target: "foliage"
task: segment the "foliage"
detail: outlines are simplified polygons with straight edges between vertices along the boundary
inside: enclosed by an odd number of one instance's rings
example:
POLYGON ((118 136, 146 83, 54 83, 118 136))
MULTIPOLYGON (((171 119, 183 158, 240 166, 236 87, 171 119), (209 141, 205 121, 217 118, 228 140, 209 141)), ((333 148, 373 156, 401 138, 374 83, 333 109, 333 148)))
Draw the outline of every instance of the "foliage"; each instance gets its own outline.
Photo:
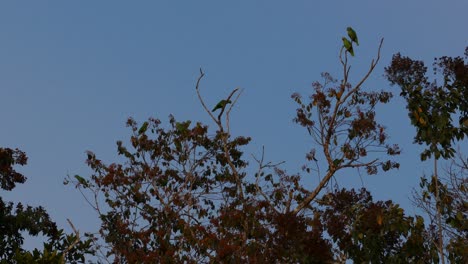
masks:
MULTIPOLYGON (((25 206, 19 203, 15 206, 12 202, 5 203, 0 196, 0 263, 62 263, 65 261, 72 263, 84 262, 86 253, 93 253, 89 250, 91 241, 80 241, 78 234, 64 234, 63 230, 59 230, 54 222, 50 218, 44 208, 38 207, 25 206), (44 243, 43 251, 35 249, 31 252, 22 248, 24 241, 23 232, 27 232, 29 236, 37 236, 41 234, 48 238, 48 241, 44 243)), ((14 169, 14 165, 25 165, 27 161, 27 157, 25 153, 17 149, 4 148, 0 148, 0 186, 2 190, 11 191, 19 183, 25 183, 26 177, 14 169)))
POLYGON ((318 202, 321 207, 316 212, 328 233, 340 251, 345 253, 347 257, 357 263, 427 263, 438 257, 435 249, 428 241, 423 219, 419 215, 415 218, 406 216, 403 209, 389 201, 384 201, 373 202, 372 197, 368 191, 362 188, 359 192, 342 189, 324 196, 318 202))
MULTIPOLYGON (((133 153, 120 142, 116 143, 119 153, 128 159, 124 163, 106 165, 89 151, 87 162, 95 172, 90 180, 76 181, 77 186, 93 191, 93 197, 104 196, 109 210, 103 211, 98 200, 90 201, 101 216, 102 223, 101 234, 110 248, 107 257, 114 257, 114 263, 194 262, 240 262, 323 263, 336 258, 332 252, 337 251, 356 262, 367 261, 402 261, 416 259, 424 261, 432 258, 431 251, 426 242, 422 218, 413 219, 404 215, 403 210, 389 201, 373 203, 369 193, 362 189, 360 193, 344 190, 329 194, 318 201, 322 209, 305 210, 312 214, 295 214, 291 207, 294 202, 301 201, 307 192, 300 184, 300 178, 297 174, 292 176, 275 167, 273 174, 265 174, 263 170, 270 165, 260 165, 256 177, 256 182, 251 182, 242 174, 241 188, 237 189, 236 177, 228 170, 219 134, 209 138, 206 126, 177 121, 171 117, 169 129, 163 129, 159 120, 149 119, 148 131, 153 133, 151 139, 145 132, 139 133, 139 126, 130 118, 127 123, 133 131, 131 139, 133 153), (331 236, 332 241, 324 237, 331 236), (334 241, 339 245, 334 248, 334 241)), ((238 157, 243 155, 237 148, 249 142, 247 138, 238 137, 228 143, 231 162, 239 169, 248 165, 238 157)))
POLYGON ((27 162, 27 157, 25 153, 17 149, 13 150, 8 148, 0 148, 0 188, 4 190, 10 191, 15 187, 17 183, 24 183, 27 179, 21 174, 14 170, 13 166, 16 164, 21 165, 25 165, 27 162))
MULTIPOLYGON (((429 215, 430 224, 426 226, 421 216, 409 216, 393 201, 375 201, 365 187, 360 190, 331 188, 328 183, 341 171, 364 170, 370 175, 400 167, 392 158, 401 152, 397 145, 389 143, 385 126, 376 120, 376 106, 390 102, 391 92, 366 90, 363 86, 378 64, 383 40, 366 73, 355 84, 351 83, 348 55, 355 56, 359 44, 356 32, 349 26, 339 56, 343 74, 339 80, 328 73, 322 73, 323 81, 312 83, 312 94, 306 98, 296 93, 291 96, 298 106, 294 122, 305 128, 315 143, 306 155, 307 164, 302 167, 304 175, 287 173, 278 163, 266 162, 265 155, 248 160, 243 151, 252 139, 248 137, 231 135, 230 113, 243 91, 238 88, 212 106, 208 106, 200 93, 200 83, 205 74, 201 71, 195 87, 201 105, 214 124, 214 128, 198 122, 178 121, 171 115, 166 126, 158 119, 151 118, 141 124, 129 117, 127 124, 131 131, 129 142, 117 141, 118 162, 107 164, 88 150, 86 163, 92 170, 91 177, 69 176, 65 183, 73 182, 100 217, 101 225, 98 234, 86 234, 84 241, 71 222, 72 235, 59 230, 44 208, 4 202, 0 196, 0 263, 81 263, 89 253, 108 263, 344 263, 435 263, 447 259, 455 263, 467 263, 467 189, 466 172, 468 160, 461 156, 447 171, 448 179, 422 179, 420 192, 415 194, 416 203, 429 215), (47 239, 42 249, 24 250, 24 233, 30 236, 44 235, 47 239), (303 175, 319 178, 319 184, 311 189, 304 187, 303 175), (435 226, 443 222, 444 235, 435 226), (441 252, 444 239, 446 256, 441 252)), ((401 87, 401 95, 407 100, 410 120, 417 130, 415 142, 429 146, 421 155, 422 161, 431 156, 449 158, 454 156, 453 142, 465 138, 468 128, 467 103, 468 66, 462 57, 444 57, 434 60, 435 80, 430 83, 424 63, 396 54, 386 72, 388 81, 401 87)), ((14 165, 26 165, 27 155, 18 149, 0 148, 0 188, 9 192, 27 179, 14 169, 14 165)))
MULTIPOLYGON (((213 109, 203 100, 199 87, 204 74, 201 70, 196 86, 196 92, 203 107, 214 123, 216 130, 210 130, 208 126, 190 121, 178 121, 170 115, 168 127, 164 127, 160 120, 152 118, 140 125, 130 117, 126 123, 132 132, 128 145, 118 140, 117 151, 123 161, 107 164, 89 150, 86 162, 93 171, 90 177, 75 176, 69 178, 98 213, 102 222, 98 235, 106 242, 98 248, 104 252, 103 259, 117 263, 180 263, 326 263, 345 260, 399 263, 409 261, 429 262, 437 257, 427 239, 422 218, 406 216, 401 208, 391 202, 373 202, 368 191, 336 190, 323 196, 318 196, 338 170, 364 168, 369 174, 400 167, 391 157, 400 153, 399 146, 388 144, 384 126, 375 121, 375 107, 390 100, 391 94, 385 91, 375 92, 362 90, 362 86, 374 69, 380 57, 380 45, 378 55, 363 78, 353 86, 349 81, 348 51, 343 47, 339 56, 344 74, 340 83, 328 74, 323 74, 325 83, 313 83, 314 91, 307 103, 298 93, 291 96, 299 104, 294 121, 307 129, 325 158, 326 174, 314 190, 305 189, 300 174, 289 174, 278 165, 264 161, 264 155, 254 158, 257 166, 251 166, 242 150, 250 141, 249 137, 234 137, 230 131, 230 114, 242 91, 236 88, 213 109), (220 110, 217 116, 212 112, 220 110)), ((307 155, 308 163, 317 163, 314 147, 307 155)), ((304 169, 308 174, 313 171, 308 164, 304 169)))
POLYGON ((437 160, 440 156, 446 159, 454 156, 455 151, 451 144, 455 140, 461 140, 468 134, 468 62, 464 62, 468 57, 468 46, 465 50, 465 60, 461 57, 443 57, 435 59, 433 65, 435 80, 431 82, 427 76, 427 68, 422 61, 412 60, 411 58, 403 56, 399 53, 393 56, 391 65, 385 68, 387 79, 393 84, 400 86, 401 90, 401 94, 407 101, 407 107, 412 124, 417 128, 417 133, 415 137, 415 142, 419 144, 426 144, 429 148, 424 151, 421 155, 421 159, 425 160, 434 154, 437 160), (454 122, 453 118, 459 115, 458 122, 454 122), (437 80, 442 82, 442 84, 438 84, 437 80), (441 74, 440 78, 437 73, 441 74))
MULTIPOLYGON (((455 255, 460 256, 460 252, 465 252, 466 248, 463 243, 454 243, 451 237, 448 246, 444 246, 444 231, 449 233, 454 230, 456 234, 464 234, 463 230, 457 229, 448 230, 446 227, 447 221, 454 223, 463 219, 463 215, 451 216, 450 212, 456 200, 451 199, 447 186, 440 182, 437 170, 437 160, 441 157, 445 159, 454 157, 455 151, 452 145, 455 141, 463 140, 468 132, 468 65, 465 61, 468 57, 468 46, 465 50, 465 60, 461 57, 446 57, 436 58, 433 64, 435 79, 431 83, 426 75, 427 69, 422 61, 416 61, 398 54, 394 55, 390 66, 385 69, 388 80, 393 84, 397 84, 401 89, 401 94, 406 100, 410 118, 412 123, 416 128, 415 142, 429 146, 421 154, 421 160, 425 160, 434 154, 434 174, 430 182, 423 178, 421 182, 422 193, 417 203, 430 215, 432 221, 431 232, 437 229, 437 233, 432 236, 433 243, 437 244, 442 264, 447 257, 444 251, 447 251, 449 260, 460 260, 455 255), (434 199, 434 208, 430 207, 430 196, 434 199), (458 115, 458 123, 452 120, 458 115), (435 217, 437 225, 433 224, 435 217), (437 81, 442 82, 440 86, 437 81)), ((462 193, 466 193, 466 190, 458 189, 462 193)))
POLYGON ((76 183, 97 195, 102 192, 109 210, 104 212, 98 200, 92 201, 102 220, 101 234, 110 248, 107 256, 114 256, 114 263, 132 263, 137 261, 145 263, 164 262, 243 262, 247 260, 261 262, 277 261, 292 262, 311 257, 318 260, 332 259, 326 241, 322 238, 320 229, 310 229, 312 224, 305 218, 277 211, 284 202, 283 185, 297 182, 296 178, 282 175, 279 182, 274 182, 272 174, 264 177, 276 188, 262 198, 260 185, 246 180, 246 173, 242 170, 248 165, 242 158, 243 154, 240 148, 249 142, 250 138, 240 137, 231 139, 222 131, 218 130, 214 136, 208 136, 208 127, 198 123, 192 126, 190 122, 178 122, 171 116, 169 129, 162 128, 159 120, 149 119, 147 131, 142 132, 134 120, 129 119, 127 123, 134 133, 131 138, 132 150, 128 149, 121 141, 117 143, 118 153, 127 159, 124 163, 106 165, 89 151, 87 162, 95 172, 89 181, 76 183), (290 249, 285 248, 284 241, 289 241, 290 249))

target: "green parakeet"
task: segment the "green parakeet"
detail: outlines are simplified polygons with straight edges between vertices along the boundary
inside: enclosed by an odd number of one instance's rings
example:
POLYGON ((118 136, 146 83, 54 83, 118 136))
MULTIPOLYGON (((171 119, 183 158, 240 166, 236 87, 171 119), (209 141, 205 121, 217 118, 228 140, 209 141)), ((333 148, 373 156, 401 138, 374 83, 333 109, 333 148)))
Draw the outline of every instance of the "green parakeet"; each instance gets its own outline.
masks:
POLYGON ((144 133, 144 131, 145 133, 147 129, 149 124, 148 122, 144 122, 143 124, 138 131, 139 136, 140 135, 144 133))
POLYGON ((228 104, 232 102, 229 100, 222 100, 213 108, 212 112, 214 112, 219 109, 222 109, 228 104))
POLYGON ((355 31, 350 27, 347 28, 348 35, 351 41, 357 44, 358 45, 359 45, 357 35, 355 31))
POLYGON ((177 131, 181 132, 182 133, 187 131, 191 123, 191 121, 187 121, 185 122, 176 122, 176 127, 177 131))
POLYGON ((82 185, 86 187, 87 185, 87 181, 82 177, 78 175, 76 175, 74 176, 77 181, 82 185))
POLYGON ((354 53, 352 44, 347 38, 343 37, 342 39, 344 47, 345 47, 346 51, 350 53, 353 57, 354 55, 354 53))

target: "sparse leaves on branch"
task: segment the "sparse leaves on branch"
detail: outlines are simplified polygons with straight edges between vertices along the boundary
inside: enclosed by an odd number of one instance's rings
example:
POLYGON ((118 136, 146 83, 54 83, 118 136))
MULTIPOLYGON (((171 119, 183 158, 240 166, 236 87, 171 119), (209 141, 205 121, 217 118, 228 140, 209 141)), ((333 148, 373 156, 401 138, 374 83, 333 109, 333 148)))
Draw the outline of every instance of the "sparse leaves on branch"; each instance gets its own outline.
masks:
POLYGON ((340 54, 340 59, 343 69, 343 75, 339 81, 326 72, 322 74, 323 81, 312 83, 312 95, 306 99, 296 93, 291 96, 299 106, 296 111, 296 116, 294 121, 307 129, 317 145, 312 147, 311 152, 315 152, 316 146, 318 146, 326 160, 326 175, 321 179, 320 183, 295 210, 296 214, 315 198, 338 170, 349 168, 365 169, 368 174, 376 174, 379 168, 384 171, 399 167, 398 163, 390 159, 383 161, 381 156, 392 156, 400 154, 400 150, 397 145, 388 143, 388 137, 385 131, 385 126, 377 122, 375 108, 379 104, 384 104, 389 102, 392 96, 390 92, 383 91, 377 92, 364 90, 363 85, 376 66, 380 58, 381 41, 376 59, 372 61, 368 71, 355 85, 351 84, 349 80, 350 69, 346 55, 340 54))

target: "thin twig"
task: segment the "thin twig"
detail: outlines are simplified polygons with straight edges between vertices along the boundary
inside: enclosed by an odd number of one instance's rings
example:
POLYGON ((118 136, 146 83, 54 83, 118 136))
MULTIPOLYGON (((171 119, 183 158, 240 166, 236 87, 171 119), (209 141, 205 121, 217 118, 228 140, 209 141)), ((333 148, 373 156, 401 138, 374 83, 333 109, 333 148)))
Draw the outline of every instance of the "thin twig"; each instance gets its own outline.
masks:
POLYGON ((196 86, 196 90, 198 98, 206 112, 208 113, 215 123, 218 123, 216 118, 215 117, 207 107, 201 96, 199 88, 201 79, 206 75, 204 73, 201 67, 200 69, 200 75, 197 80, 196 86))
MULTIPOLYGON (((226 129, 228 134, 230 134, 230 113, 233 107, 237 102, 239 98, 243 91, 243 90, 244 89, 240 90, 236 97, 230 106, 226 113, 226 129)), ((229 100, 232 95, 237 91, 240 89, 238 87, 231 92, 231 94, 228 99, 229 100)), ((223 110, 224 112, 224 109, 223 110)))
MULTIPOLYGON (((220 129, 222 129, 221 123, 222 125, 221 118, 227 106, 227 103, 221 110, 218 116, 217 121, 219 127, 220 125, 220 129)), ((227 112, 226 117, 226 123, 229 124, 229 114, 232 108, 236 102, 240 95, 240 92, 234 101, 230 106, 227 112)), ((225 100, 227 101, 225 102, 229 102, 232 97, 239 89, 240 88, 235 88, 225 100)), ((226 129, 228 132, 229 134, 229 126, 227 125, 226 129)))

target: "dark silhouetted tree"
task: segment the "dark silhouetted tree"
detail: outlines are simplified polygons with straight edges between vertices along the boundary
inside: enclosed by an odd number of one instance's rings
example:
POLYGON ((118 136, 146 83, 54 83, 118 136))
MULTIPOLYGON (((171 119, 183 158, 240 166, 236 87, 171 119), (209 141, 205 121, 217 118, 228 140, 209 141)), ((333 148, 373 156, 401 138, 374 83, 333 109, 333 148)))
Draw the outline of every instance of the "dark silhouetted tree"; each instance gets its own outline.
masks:
MULTIPOLYGON (((75 229, 75 234, 65 234, 63 230, 59 230, 56 225, 50 218, 44 208, 38 207, 25 206, 20 203, 15 205, 11 202, 6 203, 0 196, 0 263, 66 263, 83 263, 85 259, 85 254, 92 253, 90 249, 91 243, 89 240, 84 242, 80 240, 79 233, 75 229), (23 248, 24 239, 23 234, 25 233, 30 236, 44 235, 47 239, 42 250, 36 249, 29 251, 23 248)), ((4 148, 0 148, 0 188, 7 191, 11 191, 16 185, 26 182, 26 177, 15 170, 14 165, 25 165, 27 161, 27 157, 25 153, 17 149, 4 148)))

